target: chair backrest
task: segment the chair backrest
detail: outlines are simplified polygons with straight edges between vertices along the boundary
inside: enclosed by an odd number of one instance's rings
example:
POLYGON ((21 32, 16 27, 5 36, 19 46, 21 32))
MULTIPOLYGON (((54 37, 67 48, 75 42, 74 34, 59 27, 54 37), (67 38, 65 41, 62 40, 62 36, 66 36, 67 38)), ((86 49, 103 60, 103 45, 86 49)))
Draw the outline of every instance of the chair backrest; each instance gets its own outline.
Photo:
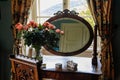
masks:
POLYGON ((10 55, 11 66, 12 68, 11 67, 12 71, 12 79, 15 80, 40 80, 39 73, 39 71, 41 64, 42 63, 37 61, 37 60, 23 56, 19 55, 10 55))

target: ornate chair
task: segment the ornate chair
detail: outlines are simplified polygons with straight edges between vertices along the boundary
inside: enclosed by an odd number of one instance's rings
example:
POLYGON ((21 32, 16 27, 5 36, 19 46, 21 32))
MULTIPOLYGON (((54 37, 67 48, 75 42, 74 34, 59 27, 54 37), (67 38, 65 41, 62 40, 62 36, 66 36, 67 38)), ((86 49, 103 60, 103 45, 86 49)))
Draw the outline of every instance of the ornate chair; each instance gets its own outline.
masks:
POLYGON ((38 71, 40 68, 41 62, 38 62, 37 60, 23 56, 19 55, 10 55, 10 59, 12 68, 12 80, 40 80, 40 77, 37 75, 39 75, 39 71, 38 71))

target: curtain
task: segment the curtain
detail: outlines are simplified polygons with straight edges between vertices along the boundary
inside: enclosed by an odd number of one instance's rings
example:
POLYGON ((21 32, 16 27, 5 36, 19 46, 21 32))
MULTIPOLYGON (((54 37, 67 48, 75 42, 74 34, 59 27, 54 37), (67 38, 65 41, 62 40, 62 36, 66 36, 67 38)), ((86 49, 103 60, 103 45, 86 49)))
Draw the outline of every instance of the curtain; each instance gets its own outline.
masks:
POLYGON ((16 35, 18 31, 16 30, 14 26, 15 26, 15 24, 19 22, 23 24, 26 24, 27 22, 28 17, 30 8, 33 2, 33 0, 11 0, 12 8, 12 27, 14 39, 13 52, 15 54, 21 53, 22 51, 22 49, 20 45, 18 44, 20 44, 20 40, 17 40, 16 35))
POLYGON ((113 79, 114 77, 114 68, 113 63, 112 48, 111 42, 112 34, 112 12, 111 8, 112 4, 111 5, 112 1, 113 0, 87 0, 88 4, 89 7, 93 17, 96 25, 97 25, 98 32, 100 37, 101 37, 101 59, 102 69, 101 67, 102 73, 101 80, 115 80, 113 79))

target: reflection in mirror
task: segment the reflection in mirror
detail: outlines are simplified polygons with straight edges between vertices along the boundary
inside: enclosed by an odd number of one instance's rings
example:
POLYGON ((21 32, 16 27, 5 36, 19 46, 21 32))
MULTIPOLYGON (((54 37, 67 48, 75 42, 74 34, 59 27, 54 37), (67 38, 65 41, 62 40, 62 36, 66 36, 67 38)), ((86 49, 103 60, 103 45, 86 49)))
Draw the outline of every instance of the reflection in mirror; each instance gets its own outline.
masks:
POLYGON ((84 47, 87 43, 89 41, 90 35, 89 31, 85 24, 82 23, 84 22, 81 22, 75 19, 69 18, 60 18, 62 19, 57 19, 57 20, 50 22, 53 24, 58 28, 60 28, 63 32, 64 30, 64 35, 62 35, 60 36, 60 40, 58 44, 59 46, 58 48, 54 48, 58 51, 61 52, 73 52, 78 50, 84 47))
POLYGON ((93 32, 92 28, 88 22, 82 18, 78 16, 76 12, 70 11, 66 9, 66 11, 65 9, 62 13, 62 11, 58 11, 55 16, 54 16, 47 20, 49 22, 55 25, 55 26, 65 32, 64 33, 64 34, 60 36, 60 39, 57 45, 59 46, 54 48, 45 47, 47 50, 54 54, 64 56, 69 56, 79 54, 86 50, 91 44, 93 39, 93 32))

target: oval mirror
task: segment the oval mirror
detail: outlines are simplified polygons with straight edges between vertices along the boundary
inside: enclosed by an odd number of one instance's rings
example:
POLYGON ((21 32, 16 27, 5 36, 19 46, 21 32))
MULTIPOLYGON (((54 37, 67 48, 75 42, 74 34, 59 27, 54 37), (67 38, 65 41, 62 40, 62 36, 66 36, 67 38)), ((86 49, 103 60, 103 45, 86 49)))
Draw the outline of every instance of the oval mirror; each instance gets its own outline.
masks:
POLYGON ((58 28, 64 31, 64 34, 60 36, 59 44, 58 42, 59 47, 55 48, 50 48, 46 46, 45 47, 47 50, 53 54, 57 55, 66 56, 70 56, 82 53, 84 51, 91 45, 93 38, 93 30, 89 23, 85 20, 77 15, 77 13, 73 11, 70 11, 66 9, 67 10, 62 11, 64 12, 59 11, 55 14, 56 15, 47 20, 47 22, 49 22, 53 24, 58 28))

